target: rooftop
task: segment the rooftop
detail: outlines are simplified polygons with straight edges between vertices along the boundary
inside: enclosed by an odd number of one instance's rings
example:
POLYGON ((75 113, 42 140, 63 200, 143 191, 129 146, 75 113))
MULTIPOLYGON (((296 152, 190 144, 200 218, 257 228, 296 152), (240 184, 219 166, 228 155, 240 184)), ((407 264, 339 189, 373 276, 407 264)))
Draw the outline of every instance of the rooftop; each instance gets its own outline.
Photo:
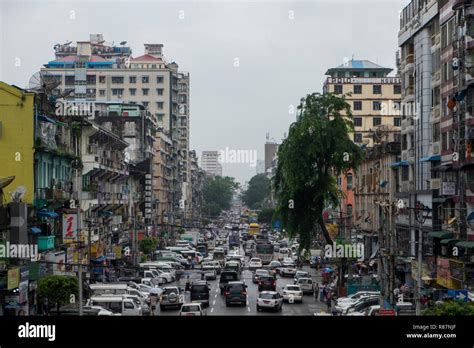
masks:
POLYGON ((356 71, 375 71, 389 73, 393 70, 392 69, 383 67, 370 61, 366 60, 356 60, 352 59, 334 68, 329 68, 325 75, 331 75, 339 71, 349 71, 347 70, 356 71))

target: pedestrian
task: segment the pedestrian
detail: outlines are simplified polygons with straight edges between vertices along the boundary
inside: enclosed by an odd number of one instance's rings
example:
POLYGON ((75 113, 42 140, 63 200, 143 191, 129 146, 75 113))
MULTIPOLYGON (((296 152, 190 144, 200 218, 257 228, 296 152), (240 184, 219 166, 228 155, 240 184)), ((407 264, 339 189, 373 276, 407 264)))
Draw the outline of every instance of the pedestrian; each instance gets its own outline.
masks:
POLYGON ((316 285, 314 291, 314 295, 316 300, 318 300, 320 288, 319 290, 319 285, 316 281, 316 285))
POLYGON ((331 308, 332 296, 330 291, 329 290, 326 294, 326 303, 328 308, 328 312, 331 313, 331 308))
POLYGON ((188 274, 186 283, 185 287, 185 291, 187 292, 190 291, 190 281, 189 277, 190 278, 188 274))
POLYGON ((150 302, 151 310, 150 315, 153 316, 155 315, 155 311, 158 300, 158 298, 157 294, 153 293, 150 297, 150 302))

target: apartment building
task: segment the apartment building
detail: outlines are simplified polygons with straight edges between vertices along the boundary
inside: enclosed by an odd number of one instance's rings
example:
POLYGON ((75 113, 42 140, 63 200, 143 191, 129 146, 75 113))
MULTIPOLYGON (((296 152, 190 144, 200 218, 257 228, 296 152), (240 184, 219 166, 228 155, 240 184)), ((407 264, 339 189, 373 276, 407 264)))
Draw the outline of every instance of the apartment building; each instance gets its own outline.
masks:
POLYGON ((222 176, 222 166, 220 162, 220 155, 219 151, 203 151, 202 153, 201 164, 202 168, 206 173, 207 174, 215 176, 222 176))
MULTIPOLYGON (((181 207, 180 201, 183 195, 189 197, 189 191, 183 183, 187 182, 189 174, 186 157, 189 150, 189 74, 180 72, 175 62, 168 63, 164 57, 162 44, 144 44, 144 54, 133 58, 131 49, 123 41, 120 46, 106 43, 101 34, 93 34, 88 41, 78 41, 74 47, 71 43, 55 46, 55 59, 46 64, 42 71, 53 76, 61 83, 54 91, 55 95, 79 101, 115 102, 119 101, 141 105, 149 112, 151 121, 156 128, 160 128, 173 141, 172 158, 181 159, 172 169, 174 177, 169 189, 173 198, 172 207, 181 207)), ((151 213, 147 218, 149 224, 154 218, 161 220, 160 212, 152 204, 151 213)), ((156 156, 153 169, 162 165, 156 156)), ((154 152, 161 151, 156 140, 154 152)), ((174 209, 169 212, 174 214, 174 209)), ((152 180, 151 186, 155 185, 152 180)))
MULTIPOLYGON (((357 60, 351 59, 334 68, 330 68, 326 73, 327 77, 323 89, 324 93, 333 93, 337 95, 345 95, 347 101, 351 107, 353 116, 354 130, 352 137, 353 141, 365 148, 370 148, 383 141, 399 141, 399 135, 401 123, 400 108, 400 101, 401 91, 400 78, 387 76, 392 72, 392 69, 383 67, 367 60, 357 60)), ((350 238, 350 232, 359 221, 354 221, 354 217, 361 216, 367 213, 367 209, 360 206, 355 206, 354 192, 353 188, 356 180, 354 172, 351 170, 338 178, 338 184, 344 194, 340 204, 333 215, 338 221, 340 228, 341 238, 350 238)))

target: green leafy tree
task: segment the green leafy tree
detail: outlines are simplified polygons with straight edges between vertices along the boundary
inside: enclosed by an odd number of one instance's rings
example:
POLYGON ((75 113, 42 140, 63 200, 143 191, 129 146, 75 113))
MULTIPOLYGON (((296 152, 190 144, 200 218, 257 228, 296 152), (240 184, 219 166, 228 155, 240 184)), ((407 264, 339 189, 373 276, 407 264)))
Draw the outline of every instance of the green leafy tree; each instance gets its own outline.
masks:
POLYGON ((423 311, 423 315, 428 316, 474 316, 474 306, 472 303, 468 303, 459 301, 446 301, 435 305, 423 311))
POLYGON ((258 214, 258 222, 261 223, 271 223, 273 219, 273 216, 276 210, 268 208, 266 209, 262 209, 258 214))
POLYGON ((278 152, 278 165, 274 181, 275 192, 277 197, 277 212, 282 221, 283 226, 291 237, 299 236, 301 240, 300 249, 309 249, 312 240, 321 232, 327 243, 332 244, 332 240, 326 228, 323 218, 323 210, 329 206, 338 206, 342 194, 337 185, 337 176, 352 168, 357 168, 363 157, 361 149, 350 139, 349 134, 353 129, 352 116, 350 106, 343 97, 339 97, 333 94, 324 94, 314 93, 303 98, 298 108, 299 112, 298 120, 290 126, 289 135, 280 146, 278 152))
POLYGON ((49 275, 40 279, 38 283, 38 295, 40 299, 47 299, 48 303, 55 304, 58 312, 59 313, 60 306, 70 303, 71 295, 73 295, 77 298, 79 290, 78 286, 79 286, 77 277, 57 275, 49 275))
POLYGON ((265 174, 257 174, 249 180, 248 189, 243 193, 242 198, 243 202, 251 209, 258 209, 263 207, 265 199, 269 196, 270 190, 270 182, 265 174))
POLYGON ((239 185, 234 180, 234 178, 217 176, 213 177, 209 176, 204 179, 203 194, 203 211, 206 216, 213 218, 217 217, 224 210, 230 209, 232 198, 235 191, 239 185))
POLYGON ((148 255, 155 251, 157 247, 159 240, 154 237, 144 237, 140 242, 139 246, 139 250, 143 252, 146 255, 148 255))

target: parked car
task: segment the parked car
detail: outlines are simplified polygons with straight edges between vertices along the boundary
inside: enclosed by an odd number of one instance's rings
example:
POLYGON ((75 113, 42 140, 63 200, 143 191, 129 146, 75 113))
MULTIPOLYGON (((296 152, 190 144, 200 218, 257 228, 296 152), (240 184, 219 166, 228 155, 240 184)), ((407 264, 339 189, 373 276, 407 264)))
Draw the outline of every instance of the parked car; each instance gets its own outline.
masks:
POLYGON ((286 284, 283 290, 283 299, 284 301, 293 302, 303 302, 303 293, 300 286, 296 285, 286 284))
POLYGON ((354 303, 347 305, 342 306, 340 305, 336 305, 335 307, 336 311, 342 315, 347 315, 348 313, 355 312, 360 312, 364 310, 368 307, 379 304, 380 300, 380 296, 378 295, 372 295, 370 296, 366 296, 359 299, 354 303))
POLYGON ((247 302, 247 285, 242 281, 232 281, 227 284, 224 293, 226 306, 233 304, 239 304, 245 306, 247 302))
POLYGON ((345 297, 339 297, 336 302, 337 305, 342 305, 345 303, 350 303, 350 304, 355 302, 360 298, 365 296, 374 295, 378 295, 381 293, 378 291, 360 291, 345 297))
POLYGON ((260 311, 264 309, 272 309, 277 311, 281 311, 282 310, 283 302, 283 298, 278 292, 274 291, 262 291, 259 295, 257 299, 257 303, 256 305, 257 311, 260 311))

